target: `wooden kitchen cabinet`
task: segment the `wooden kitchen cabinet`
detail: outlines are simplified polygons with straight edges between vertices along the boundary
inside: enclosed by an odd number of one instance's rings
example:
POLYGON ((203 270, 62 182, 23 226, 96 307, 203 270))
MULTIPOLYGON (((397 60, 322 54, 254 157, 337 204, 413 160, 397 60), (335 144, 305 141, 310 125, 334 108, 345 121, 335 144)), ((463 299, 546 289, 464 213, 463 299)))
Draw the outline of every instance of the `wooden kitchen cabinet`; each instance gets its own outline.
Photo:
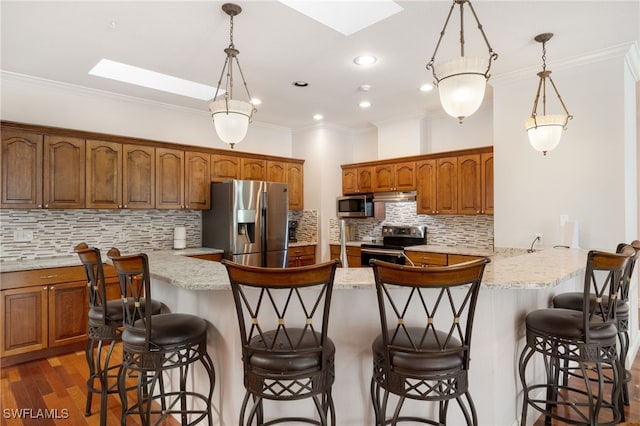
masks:
POLYGON ((186 151, 185 154, 185 208, 190 209, 210 209, 210 186, 211 182, 210 167, 210 155, 205 153, 186 151))
POLYGON ((156 148, 155 156, 156 170, 156 196, 156 208, 161 209, 184 209, 184 151, 164 148, 156 148))
POLYGON ((482 256, 464 255, 452 254, 448 254, 448 265, 453 265, 470 261, 485 258, 482 256))
POLYGON ((412 251, 408 250, 404 252, 408 258, 413 262, 415 266, 447 266, 448 263, 447 254, 442 253, 438 253, 417 251, 412 251))
POLYGON ((43 138, 41 134, 19 131, 9 131, 2 128, 2 145, 0 153, 1 173, 1 193, 0 208, 42 208, 42 176, 43 138))
POLYGON ((47 350, 84 342, 87 336, 88 310, 88 294, 84 269, 79 267, 51 268, 16 272, 2 273, 2 290, 0 290, 0 316, 2 320, 0 331, 0 358, 17 355, 27 355, 35 351, 47 350))
POLYGON ((155 167, 154 148, 143 146, 94 140, 86 140, 86 208, 116 209, 121 208, 134 209, 151 209, 155 207, 155 167))
POLYGON ((418 214, 457 214, 458 210, 457 201, 457 157, 447 157, 441 158, 417 161, 416 165, 417 185, 416 197, 418 214))
POLYGON ((374 167, 374 183, 373 192, 404 191, 411 191, 416 189, 416 176, 415 172, 416 162, 403 162, 394 164, 385 164, 374 167))
POLYGON ((221 262, 222 258, 222 253, 213 253, 211 254, 191 255, 187 257, 189 257, 204 260, 212 261, 221 262))
POLYGON ((279 161, 268 160, 266 164, 267 170, 267 176, 266 180, 270 182, 287 183, 287 165, 285 162, 279 161))
POLYGON ((494 157, 493 152, 489 153, 481 153, 481 193, 482 201, 481 205, 483 214, 492 215, 494 214, 494 157))
POLYGON ((44 135, 43 204, 45 208, 56 209, 76 209, 85 207, 85 139, 61 136, 54 136, 44 135))
POLYGON ((271 160, 267 160, 267 181, 272 182, 287 183, 288 187, 288 210, 303 210, 303 164, 299 163, 293 163, 271 160))
POLYGON ((243 157, 240 161, 240 167, 241 179, 248 180, 257 180, 262 181, 267 180, 267 168, 266 160, 257 159, 251 158, 247 158, 243 157))
POLYGON ((374 190, 374 175, 375 171, 373 166, 368 166, 366 167, 343 167, 342 172, 342 191, 344 195, 364 193, 372 193, 374 190))
POLYGON ((240 179, 240 158, 234 156, 218 154, 211 154, 212 182, 222 182, 229 179, 240 179))
MULTIPOLYGON (((346 248, 347 259, 348 267, 361 267, 361 251, 360 247, 356 246, 351 246, 347 245, 346 248)), ((341 259, 341 246, 336 244, 330 244, 330 259, 341 259)))
POLYGON ((315 253, 316 245, 305 245, 301 246, 289 247, 288 252, 287 267, 295 267, 312 265, 316 263, 316 251, 315 253))
POLYGON ((481 158, 480 154, 458 156, 458 171, 457 175, 458 187, 458 214, 481 214, 482 210, 482 205, 481 158))

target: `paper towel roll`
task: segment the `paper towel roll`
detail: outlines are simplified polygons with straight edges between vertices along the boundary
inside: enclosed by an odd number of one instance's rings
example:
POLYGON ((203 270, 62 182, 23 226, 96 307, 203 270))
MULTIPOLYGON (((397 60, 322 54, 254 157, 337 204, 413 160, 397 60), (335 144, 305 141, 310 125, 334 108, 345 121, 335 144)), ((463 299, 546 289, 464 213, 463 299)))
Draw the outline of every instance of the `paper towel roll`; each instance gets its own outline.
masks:
POLYGON ((579 248, 579 229, 577 221, 566 220, 563 226, 563 245, 568 246, 572 248, 579 248))
POLYGON ((175 227, 174 230, 174 237, 173 248, 176 249, 184 249, 186 246, 186 228, 184 227, 175 227))

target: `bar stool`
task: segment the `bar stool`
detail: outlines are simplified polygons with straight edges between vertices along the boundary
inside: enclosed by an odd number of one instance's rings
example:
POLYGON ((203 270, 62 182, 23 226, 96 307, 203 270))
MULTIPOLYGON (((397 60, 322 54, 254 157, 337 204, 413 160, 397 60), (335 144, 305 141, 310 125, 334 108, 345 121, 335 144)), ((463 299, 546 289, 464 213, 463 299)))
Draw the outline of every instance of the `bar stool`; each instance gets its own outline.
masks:
POLYGON ((300 422, 321 425, 336 425, 334 404, 331 391, 335 376, 335 346, 327 334, 331 296, 337 260, 315 265, 290 268, 265 268, 246 266, 223 260, 230 279, 239 325, 243 356, 245 396, 241 406, 239 421, 240 425, 268 425, 287 422, 300 422), (282 401, 300 400, 312 398, 319 420, 314 417, 283 417, 264 421, 263 400, 282 401), (253 401, 249 409, 249 399, 253 401))
MULTIPOLYGON (((108 395, 118 393, 116 370, 120 368, 120 364, 111 365, 111 356, 116 343, 121 340, 121 332, 123 324, 123 311, 121 299, 107 300, 107 293, 100 250, 94 247, 90 248, 86 243, 81 243, 73 247, 83 265, 86 274, 89 300, 88 321, 88 338, 85 353, 89 370, 89 377, 87 381, 87 395, 85 416, 91 416, 92 397, 94 393, 100 394, 100 425, 106 425, 108 395), (96 378, 99 383, 99 387, 94 386, 96 378), (109 384, 111 378, 113 383, 109 384)), ((151 301, 151 314, 158 314, 163 307, 159 302, 151 301)))
MULTIPOLYGON (((640 240, 635 240, 630 244, 636 251, 635 255, 629 260, 623 278, 621 289, 615 306, 616 312, 616 323, 618 332, 619 350, 619 358, 625 372, 622 389, 622 395, 624 404, 629 406, 629 399, 628 384, 631 380, 631 372, 626 369, 626 363, 629 347, 629 335, 628 331, 629 323, 629 295, 631 280, 635 267, 637 261, 640 256, 640 240)), ((560 308, 578 310, 582 310, 584 295, 580 292, 566 292, 558 295, 553 298, 553 307, 560 308)), ((563 385, 567 383, 569 373, 568 363, 565 363, 565 367, 563 373, 563 385)), ((620 254, 627 245, 621 242, 617 247, 616 252, 620 254)), ((595 295, 590 294, 590 307, 595 303, 595 295)))
POLYGON ((215 376, 213 364, 207 352, 207 324, 205 320, 194 315, 179 313, 166 313, 152 316, 150 312, 139 310, 144 303, 149 303, 151 292, 148 258, 146 254, 123 256, 116 250, 111 250, 108 254, 118 274, 124 303, 124 330, 122 334, 123 350, 123 360, 118 379, 123 410, 121 424, 125 426, 127 415, 138 414, 143 425, 151 425, 152 415, 158 415, 157 425, 170 415, 179 414, 182 425, 197 425, 206 418, 208 425, 212 425, 211 401, 215 383, 215 376), (198 371, 197 377, 205 377, 208 381, 208 393, 204 394, 188 390, 187 385, 190 369, 195 367, 198 361, 205 371, 198 371), (128 402, 126 380, 132 372, 137 375, 136 400, 131 406, 128 402), (178 373, 178 389, 167 391, 164 386, 163 373, 175 371, 178 373), (156 406, 159 399, 160 407, 156 406))
POLYGON ((375 260, 370 261, 374 272, 382 333, 372 342, 373 360, 373 374, 371 382, 371 397, 374 409, 376 426, 382 426, 406 421, 433 424, 445 424, 450 400, 456 400, 468 425, 477 425, 477 415, 468 387, 471 337, 475 310, 482 277, 489 258, 485 258, 446 267, 419 267, 403 266, 375 260), (414 416, 401 416, 401 410, 406 399, 438 402, 438 420, 414 416), (391 418, 386 417, 390 394, 396 395, 398 399, 391 418))
POLYGON ((618 358, 616 347, 617 334, 615 305, 625 270, 630 259, 636 252, 631 246, 627 246, 618 253, 592 251, 588 252, 583 291, 583 309, 579 311, 560 308, 539 309, 526 315, 526 344, 519 359, 519 373, 523 389, 522 425, 526 424, 528 406, 545 415, 545 423, 549 424, 554 419, 574 424, 601 425, 618 423, 622 416, 620 396, 621 382, 620 377, 624 372, 618 358), (541 354, 544 362, 546 382, 529 384, 526 373, 527 367, 535 354, 541 354), (576 384, 559 382, 560 363, 565 360, 577 365, 582 381, 582 388, 576 384), (605 368, 610 369, 612 377, 609 381, 612 388, 610 400, 606 400, 604 394, 605 368), (589 305, 591 291, 595 295, 593 304, 589 305), (592 389, 591 383, 597 383, 597 394, 592 389), (601 412, 611 412, 610 417, 603 416, 601 412), (542 391, 545 397, 535 396, 542 391), (569 420, 570 413, 574 419, 569 420))

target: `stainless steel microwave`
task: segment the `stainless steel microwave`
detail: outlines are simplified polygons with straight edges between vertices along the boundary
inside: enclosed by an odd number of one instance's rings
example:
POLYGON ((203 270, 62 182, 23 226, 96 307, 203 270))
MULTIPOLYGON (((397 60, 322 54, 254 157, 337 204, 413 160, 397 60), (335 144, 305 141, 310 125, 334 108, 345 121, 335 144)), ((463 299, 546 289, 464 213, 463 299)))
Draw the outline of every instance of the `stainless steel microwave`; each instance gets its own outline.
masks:
POLYGON ((374 204, 372 194, 363 194, 365 195, 360 195, 337 197, 336 202, 336 213, 338 218, 357 218, 374 217, 374 204))

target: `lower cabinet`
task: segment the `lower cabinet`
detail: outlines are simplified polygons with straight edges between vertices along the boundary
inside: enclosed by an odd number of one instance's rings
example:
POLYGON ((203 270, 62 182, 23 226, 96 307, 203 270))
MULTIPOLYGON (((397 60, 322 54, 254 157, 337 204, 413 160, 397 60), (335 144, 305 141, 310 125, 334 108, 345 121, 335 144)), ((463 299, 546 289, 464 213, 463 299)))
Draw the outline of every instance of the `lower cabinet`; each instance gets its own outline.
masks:
POLYGON ((316 264, 315 245, 306 245, 302 246, 289 247, 288 252, 287 267, 295 267, 311 265, 316 264))
POLYGON ((415 266, 447 266, 482 258, 482 256, 451 254, 430 252, 414 251, 407 250, 405 253, 409 259, 413 262, 415 266))
MULTIPOLYGON (((356 246, 347 246, 346 249, 348 267, 361 267, 361 251, 360 247, 356 246)), ((336 244, 330 244, 330 259, 341 259, 341 246, 336 244)))
POLYGON ((2 320, 2 326, 0 330, 0 357, 18 355, 40 350, 64 346, 68 344, 83 342, 87 336, 87 319, 88 294, 85 275, 82 267, 67 267, 5 273, 1 273, 2 285, 0 292, 0 316, 2 320))
POLYGON ((222 253, 214 253, 212 254, 191 255, 187 257, 189 257, 203 260, 207 260, 212 261, 221 262, 222 258, 222 253))

